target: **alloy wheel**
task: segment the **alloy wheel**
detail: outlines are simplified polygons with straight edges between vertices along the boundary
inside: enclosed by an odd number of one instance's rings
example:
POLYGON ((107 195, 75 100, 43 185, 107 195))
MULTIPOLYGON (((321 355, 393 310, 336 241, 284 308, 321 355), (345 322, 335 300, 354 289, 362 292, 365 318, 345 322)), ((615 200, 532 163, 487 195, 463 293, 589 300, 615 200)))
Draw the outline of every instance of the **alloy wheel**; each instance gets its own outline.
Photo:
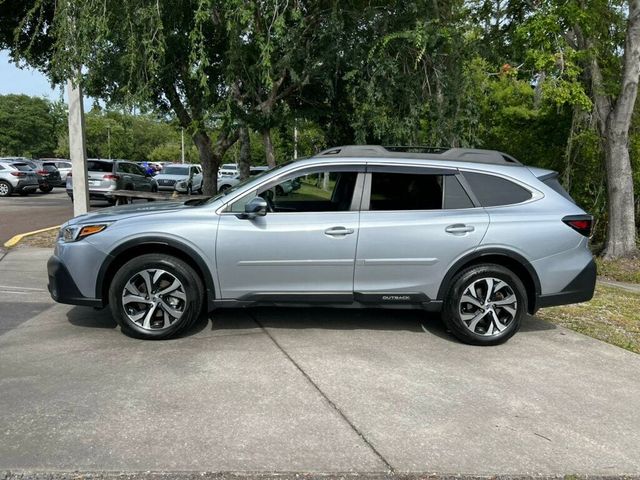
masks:
POLYGON ((485 336, 493 336, 501 334, 516 318, 518 304, 514 289, 506 281, 493 277, 484 277, 475 280, 465 288, 459 302, 459 315, 465 326, 474 334, 485 336))
POLYGON ((7 196, 9 193, 9 187, 4 183, 0 183, 0 196, 7 196))
POLYGON ((133 275, 127 282, 122 292, 122 304, 124 312, 130 321, 147 330, 159 331, 169 328, 182 317, 185 311, 187 298, 183 283, 172 274, 162 269, 145 269, 133 275))

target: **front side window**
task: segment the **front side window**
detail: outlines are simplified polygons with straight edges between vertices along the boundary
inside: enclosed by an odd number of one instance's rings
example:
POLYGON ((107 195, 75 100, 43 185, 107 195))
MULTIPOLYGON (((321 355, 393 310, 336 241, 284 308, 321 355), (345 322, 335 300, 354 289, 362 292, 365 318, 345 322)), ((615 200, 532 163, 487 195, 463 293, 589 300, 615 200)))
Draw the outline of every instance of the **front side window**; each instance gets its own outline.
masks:
POLYGON ((357 176, 357 172, 321 170, 316 172, 310 172, 298 176, 292 177, 257 193, 271 203, 274 212, 317 212, 346 211, 350 209, 357 176))
POLYGON ((235 212, 242 212, 246 203, 257 194, 267 200, 271 211, 275 213, 318 212, 334 212, 350 210, 358 174, 356 171, 334 171, 328 170, 309 171, 302 174, 291 176, 275 184, 271 183, 240 199, 231 206, 228 211, 235 212))

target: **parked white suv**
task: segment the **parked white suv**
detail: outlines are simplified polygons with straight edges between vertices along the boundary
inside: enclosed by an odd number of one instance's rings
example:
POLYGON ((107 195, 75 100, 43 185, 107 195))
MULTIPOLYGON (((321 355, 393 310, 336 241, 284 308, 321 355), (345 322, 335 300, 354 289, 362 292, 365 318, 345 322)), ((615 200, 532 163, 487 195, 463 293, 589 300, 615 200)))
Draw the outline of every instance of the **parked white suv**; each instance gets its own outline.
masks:
POLYGON ((158 184, 158 190, 173 191, 179 182, 186 182, 184 188, 184 192, 187 193, 195 192, 201 190, 201 177, 199 185, 195 177, 202 173, 202 169, 200 165, 188 164, 169 164, 164 166, 162 173, 157 174, 155 178, 158 184))

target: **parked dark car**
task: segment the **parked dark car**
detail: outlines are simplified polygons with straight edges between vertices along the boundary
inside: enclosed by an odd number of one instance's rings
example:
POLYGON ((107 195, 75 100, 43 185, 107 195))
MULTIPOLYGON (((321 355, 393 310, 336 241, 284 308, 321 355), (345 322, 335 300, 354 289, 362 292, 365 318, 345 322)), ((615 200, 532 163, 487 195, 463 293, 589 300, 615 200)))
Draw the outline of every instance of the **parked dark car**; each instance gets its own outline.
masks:
POLYGON ((39 188, 42 192, 47 193, 51 192, 55 186, 63 186, 60 173, 54 163, 50 162, 44 162, 39 160, 35 160, 23 158, 15 158, 14 161, 20 163, 25 163, 35 171, 38 177, 39 188))

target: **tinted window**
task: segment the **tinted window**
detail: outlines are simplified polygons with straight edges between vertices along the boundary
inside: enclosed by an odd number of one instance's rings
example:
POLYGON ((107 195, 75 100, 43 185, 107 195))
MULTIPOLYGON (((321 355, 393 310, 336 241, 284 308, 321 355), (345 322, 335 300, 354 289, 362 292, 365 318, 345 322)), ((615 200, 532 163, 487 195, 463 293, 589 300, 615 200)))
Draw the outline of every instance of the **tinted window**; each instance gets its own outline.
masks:
POLYGON ((13 166, 16 169, 20 171, 31 171, 32 169, 30 166, 30 165, 23 163, 14 163, 13 166))
POLYGON ((0 170, 4 170, 5 169, 4 166, 0 165, 0 170))
POLYGON ((463 175, 468 182, 473 192, 478 199, 481 205, 486 207, 516 204, 530 199, 532 195, 529 191, 518 185, 506 179, 492 175, 476 173, 464 172, 463 175))
POLYGON ((370 210, 433 210, 442 209, 443 189, 442 185, 443 179, 442 175, 402 173, 373 172, 371 181, 370 210))
POLYGON ((563 187, 560 183, 557 176, 553 176, 543 180, 543 183, 561 195, 565 198, 574 203, 575 202, 567 191, 563 187))
POLYGON ((474 205, 455 175, 446 175, 444 178, 445 187, 444 198, 444 209, 455 209, 472 208, 474 205))
POLYGON ((97 172, 112 173, 113 169, 113 164, 110 162, 97 161, 89 160, 87 164, 88 171, 97 172))

